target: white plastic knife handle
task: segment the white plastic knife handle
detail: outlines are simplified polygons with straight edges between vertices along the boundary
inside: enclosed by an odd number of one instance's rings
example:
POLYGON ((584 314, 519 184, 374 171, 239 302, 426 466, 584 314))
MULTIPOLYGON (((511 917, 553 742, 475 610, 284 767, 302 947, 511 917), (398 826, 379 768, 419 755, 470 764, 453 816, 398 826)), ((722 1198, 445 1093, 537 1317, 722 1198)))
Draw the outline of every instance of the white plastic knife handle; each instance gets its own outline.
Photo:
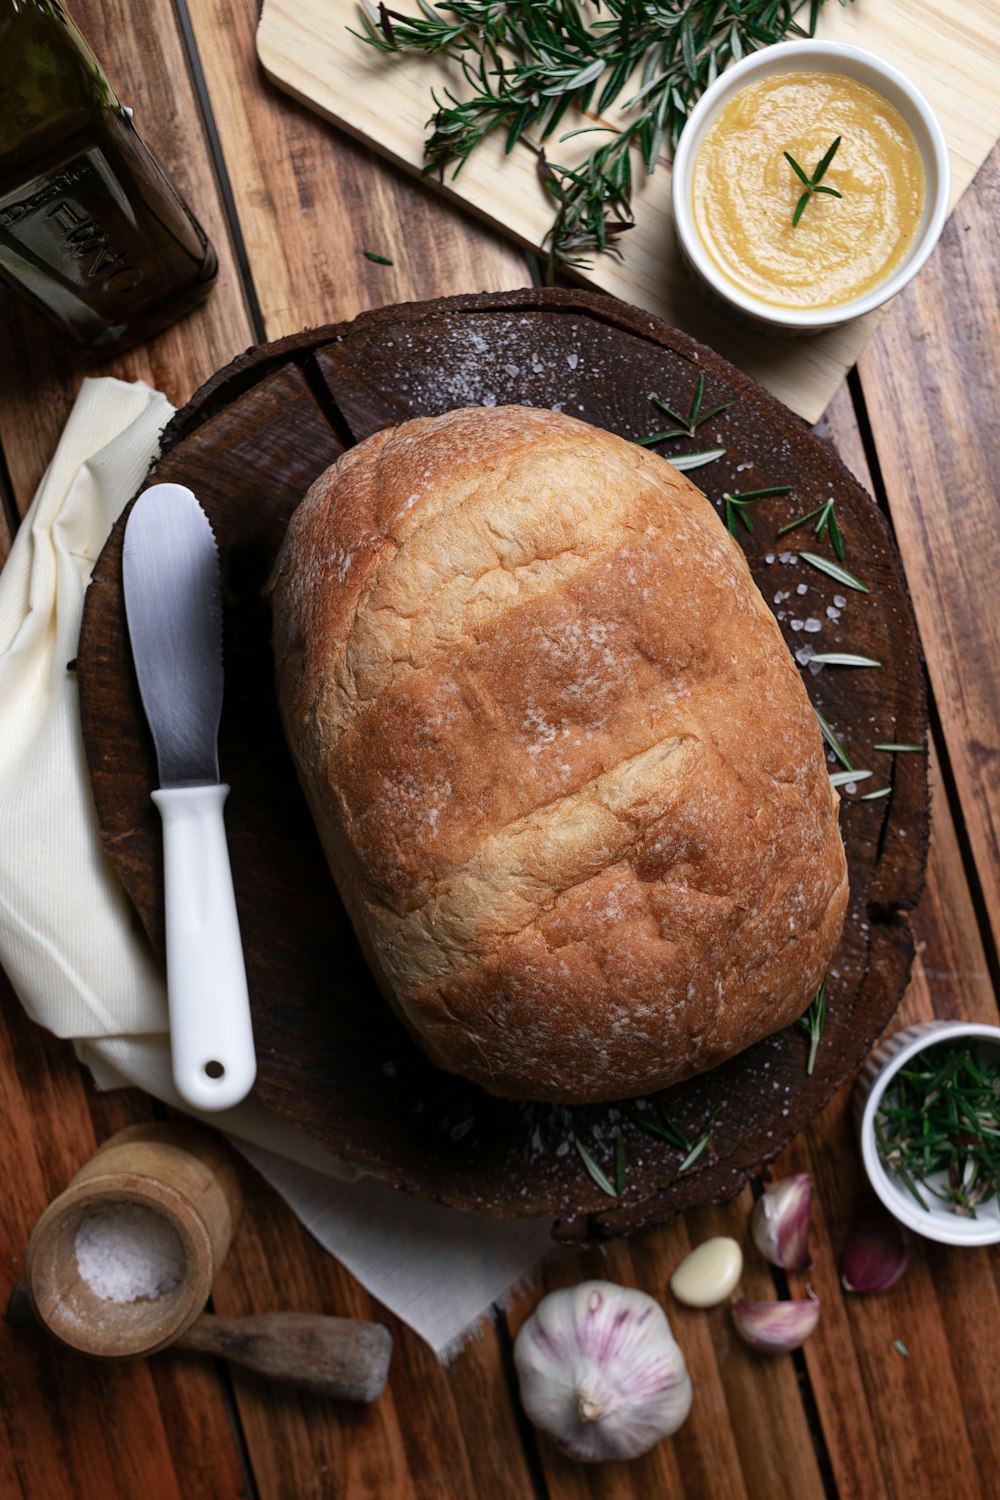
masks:
POLYGON ((247 982, 223 816, 228 784, 159 789, 151 794, 163 821, 168 994, 173 1078, 178 1092, 187 1103, 202 1110, 222 1110, 238 1104, 249 1092, 255 1079, 256 1065, 247 982))

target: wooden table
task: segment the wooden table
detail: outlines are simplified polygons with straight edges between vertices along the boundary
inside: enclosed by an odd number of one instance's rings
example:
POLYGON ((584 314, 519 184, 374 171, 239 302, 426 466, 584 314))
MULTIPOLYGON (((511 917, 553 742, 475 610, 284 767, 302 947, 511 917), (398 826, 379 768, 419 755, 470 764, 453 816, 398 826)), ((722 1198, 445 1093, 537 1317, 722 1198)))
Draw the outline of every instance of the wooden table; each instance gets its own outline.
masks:
MULTIPOLYGON (((996 1252, 916 1245, 907 1277, 883 1297, 850 1297, 839 1290, 839 1257, 861 1185, 844 1090, 775 1164, 776 1175, 808 1169, 815 1181, 812 1280, 825 1304, 818 1331, 798 1355, 765 1361, 736 1341, 725 1314, 670 1313, 694 1377, 695 1407, 681 1432, 638 1463, 586 1470, 561 1459, 525 1424, 513 1389, 510 1341, 541 1291, 528 1286, 447 1369, 308 1237, 283 1203, 246 1172, 247 1213, 214 1291, 214 1309, 226 1314, 295 1307, 380 1319, 397 1342, 388 1392, 372 1409, 350 1411, 181 1355, 106 1367, 58 1351, 39 1334, 0 1328, 0 1496, 38 1500, 221 1500, 237 1496, 374 1500, 581 1500, 585 1497, 791 1500, 1000 1495, 1000 1311, 996 1252)), ((996 226, 1000 202, 1000 151, 996 151, 956 210, 933 261, 894 308, 818 427, 892 516, 922 634, 932 689, 934 831, 926 891, 912 918, 918 958, 897 1023, 934 1015, 996 1022, 1000 904, 1000 613, 997 604, 1000 449, 997 369, 1000 338, 996 226)), ((252 343, 392 301, 528 283, 526 257, 270 88, 255 65, 255 0, 74 0, 73 11, 138 122, 200 213, 220 252, 221 279, 206 307, 153 342, 103 367, 103 372, 147 379, 179 404, 211 373, 252 343), (365 249, 393 257, 391 268, 368 261, 365 249)), ((66 1046, 29 1024, 5 988, 0 1044, 2 1295, 18 1276, 32 1224, 103 1137, 154 1108, 138 1094, 97 1096, 66 1046)), ((33 318, 1 303, 0 432, 6 529, 12 533, 48 460, 88 364, 59 347, 33 318)), ((744 1236, 750 1190, 728 1207, 691 1213, 666 1229, 584 1255, 560 1254, 544 1272, 545 1288, 596 1275, 639 1285, 663 1299, 668 1274, 689 1245, 716 1231, 744 1236)), ((747 1295, 774 1296, 770 1273, 749 1263, 747 1295)))

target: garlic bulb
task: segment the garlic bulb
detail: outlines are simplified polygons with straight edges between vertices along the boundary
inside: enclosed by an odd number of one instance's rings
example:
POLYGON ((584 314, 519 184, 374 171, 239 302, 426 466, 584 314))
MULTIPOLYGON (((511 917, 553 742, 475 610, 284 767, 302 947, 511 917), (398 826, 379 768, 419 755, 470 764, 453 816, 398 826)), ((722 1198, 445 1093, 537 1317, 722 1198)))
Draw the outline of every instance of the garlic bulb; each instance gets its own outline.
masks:
POLYGON ((645 1293, 602 1281, 590 1281, 546 1295, 520 1329, 513 1348, 522 1402, 530 1420, 549 1435, 566 1455, 588 1463, 640 1456, 679 1427, 691 1409, 692 1389, 683 1357, 659 1304, 645 1293))
POLYGON ((811 1178, 804 1173, 784 1178, 770 1186, 754 1206, 751 1222, 751 1231, 756 1246, 770 1263, 787 1270, 802 1271, 808 1266, 810 1260, 807 1245, 808 1228, 812 1191, 811 1178))
POLYGON ((807 1287, 808 1299, 769 1301, 753 1301, 735 1297, 731 1306, 733 1320, 738 1331, 745 1341, 761 1352, 776 1354, 790 1351, 799 1347, 814 1330, 819 1320, 820 1304, 811 1288, 807 1287))

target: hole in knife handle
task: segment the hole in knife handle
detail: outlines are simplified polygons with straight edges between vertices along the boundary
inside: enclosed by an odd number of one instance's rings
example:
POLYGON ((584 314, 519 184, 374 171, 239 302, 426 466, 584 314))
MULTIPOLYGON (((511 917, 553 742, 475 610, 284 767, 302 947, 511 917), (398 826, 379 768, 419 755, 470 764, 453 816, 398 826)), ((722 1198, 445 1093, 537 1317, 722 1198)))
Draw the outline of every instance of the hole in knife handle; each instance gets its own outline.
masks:
POLYGON ((223 1064, 216 1060, 210 1060, 204 1064, 203 1070, 206 1076, 214 1081, 221 1080, 225 1075, 225 1068, 223 1064))

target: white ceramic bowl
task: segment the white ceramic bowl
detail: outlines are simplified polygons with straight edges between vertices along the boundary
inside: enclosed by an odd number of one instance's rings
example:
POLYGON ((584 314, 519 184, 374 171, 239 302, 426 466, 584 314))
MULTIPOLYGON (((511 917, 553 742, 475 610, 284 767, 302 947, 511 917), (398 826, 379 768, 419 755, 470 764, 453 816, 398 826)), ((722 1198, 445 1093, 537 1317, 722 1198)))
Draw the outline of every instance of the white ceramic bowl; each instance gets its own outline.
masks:
POLYGON ((978 1206, 976 1219, 959 1216, 931 1195, 926 1195, 928 1210, 923 1210, 902 1184, 892 1177, 882 1164, 877 1149, 874 1121, 881 1102, 898 1071, 919 1052, 946 1041, 953 1042, 977 1039, 1000 1057, 1000 1028, 986 1024, 934 1020, 904 1028, 880 1044, 870 1055, 855 1085, 852 1107, 866 1172, 876 1194, 897 1220, 921 1236, 946 1244, 978 1246, 1000 1242, 1000 1197, 978 1206))
POLYGON ((926 262, 938 240, 949 210, 950 168, 943 132, 922 94, 899 71, 871 53, 848 44, 803 40, 781 43, 756 51, 728 69, 707 89, 686 122, 675 152, 672 181, 673 213, 680 249, 694 280, 709 302, 732 320, 760 331, 788 335, 816 333, 865 315, 897 294, 926 262), (914 136, 922 156, 926 182, 924 210, 909 251, 898 267, 875 287, 863 295, 831 308, 779 308, 754 298, 727 279, 708 254, 693 218, 691 184, 694 162, 707 131, 719 109, 752 79, 799 70, 840 73, 851 77, 878 92, 899 110, 914 136))

